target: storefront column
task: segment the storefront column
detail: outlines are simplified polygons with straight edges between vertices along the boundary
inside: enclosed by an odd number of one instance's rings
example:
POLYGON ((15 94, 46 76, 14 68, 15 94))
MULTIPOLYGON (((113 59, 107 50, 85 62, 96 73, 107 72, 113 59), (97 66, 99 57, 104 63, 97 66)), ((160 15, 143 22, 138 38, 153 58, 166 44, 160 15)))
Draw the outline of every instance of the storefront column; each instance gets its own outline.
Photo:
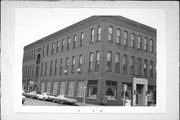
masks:
POLYGON ((99 77, 98 82, 98 87, 97 100, 98 104, 103 104, 103 100, 105 95, 106 90, 105 92, 106 88, 105 84, 106 86, 105 81, 106 83, 105 77, 99 77))

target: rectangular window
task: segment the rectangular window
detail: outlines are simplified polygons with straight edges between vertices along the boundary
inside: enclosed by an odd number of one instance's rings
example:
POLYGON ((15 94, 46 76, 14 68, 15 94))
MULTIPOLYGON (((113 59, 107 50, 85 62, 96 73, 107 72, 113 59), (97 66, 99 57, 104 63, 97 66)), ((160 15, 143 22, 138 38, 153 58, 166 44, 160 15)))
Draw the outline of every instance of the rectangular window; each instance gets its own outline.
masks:
POLYGON ((138 49, 142 49, 142 37, 140 35, 138 36, 137 47, 138 49))
POLYGON ((58 74, 57 73, 57 60, 56 58, 55 62, 54 75, 58 74))
POLYGON ((101 27, 99 25, 97 32, 97 41, 101 41, 101 27))
POLYGON ((131 35, 131 47, 134 48, 135 46, 135 34, 133 32, 131 35))
POLYGON ((66 60, 66 64, 64 73, 67 74, 68 72, 69 62, 69 58, 67 56, 66 60))
POLYGON ((141 58, 138 58, 138 75, 141 75, 141 58))
POLYGON ((98 51, 97 50, 96 55, 95 67, 95 71, 99 71, 100 61, 100 52, 98 51))
POLYGON ((84 35, 83 31, 81 34, 80 41, 80 46, 83 46, 84 35))
POLYGON ((74 95, 74 81, 69 81, 68 84, 68 96, 69 96, 73 97, 74 95))
POLYGON ((43 61, 41 64, 41 76, 43 76, 43 61))
POLYGON ((150 61, 150 67, 149 65, 150 74, 151 79, 153 76, 153 61, 150 61))
POLYGON ((95 31, 94 33, 94 28, 92 28, 91 31, 90 43, 93 43, 95 38, 94 39, 95 33, 94 35, 95 31))
POLYGON ((56 96, 58 95, 58 82, 53 82, 53 95, 56 96))
POLYGON ((69 50, 70 46, 70 41, 71 41, 70 37, 68 37, 67 42, 67 50, 69 50))
POLYGON ((56 49, 56 53, 60 52, 59 51, 60 44, 58 40, 57 42, 56 49))
POLYGON ((50 75, 52 75, 52 69, 53 61, 51 61, 50 66, 50 75))
POLYGON ((97 88, 98 84, 98 81, 96 80, 88 80, 88 96, 89 98, 96 99, 97 97, 97 90, 98 86, 97 88))
POLYGON ((51 82, 47 82, 47 88, 46 92, 48 93, 52 93, 51 92, 52 83, 51 82))
POLYGON ((144 38, 144 51, 147 51, 148 45, 148 39, 146 38, 144 38))
POLYGON ((153 40, 151 38, 150 43, 150 52, 153 52, 153 40))
POLYGON ((78 36, 74 35, 73 48, 73 49, 77 47, 76 46, 77 37, 78 36))
POLYGON ((65 84, 66 82, 65 81, 61 81, 60 84, 60 90, 59 95, 65 95, 65 84))
POLYGON ((75 56, 72 56, 72 62, 71 73, 74 73, 75 65, 75 56))
POLYGON ((44 53, 45 47, 43 45, 42 56, 43 57, 44 57, 44 53))
POLYGON ((50 45, 47 45, 46 54, 46 56, 48 56, 49 46, 50 45))
POLYGON ((62 39, 61 48, 62 53, 64 50, 64 39, 62 39))
POLYGON ((56 44, 52 43, 52 53, 50 54, 54 54, 54 51, 55 45, 56 44))
POLYGON ((77 81, 77 97, 83 97, 84 95, 84 89, 85 81, 77 81))
POLYGON ((89 72, 92 72, 93 66, 93 53, 91 52, 89 56, 89 72))
POLYGON ((106 84, 106 91, 105 96, 108 100, 112 100, 117 98, 117 82, 115 81, 108 81, 107 79, 106 84))
POLYGON ((123 58, 123 73, 125 73, 126 75, 127 71, 127 55, 124 55, 123 58))
POLYGON ((133 76, 134 72, 134 56, 131 56, 130 63, 130 74, 132 74, 133 76))
POLYGON ((128 32, 126 31, 124 31, 123 41, 123 45, 126 46, 128 46, 128 32))
POLYGON ((60 59, 60 64, 59 75, 63 74, 62 73, 63 65, 63 58, 60 59))
POLYGON ((76 70, 80 73, 82 70, 82 55, 80 53, 79 58, 78 69, 76 70))
POLYGON ((118 53, 116 53, 115 62, 115 72, 120 72, 120 54, 118 53))
POLYGON ((147 59, 144 59, 144 67, 143 65, 144 69, 144 76, 147 77, 147 59))
POLYGON ((113 40, 113 27, 111 26, 109 27, 108 28, 108 41, 112 42, 113 40))
POLYGON ((41 82, 41 93, 44 93, 45 91, 45 82, 41 82))
POLYGON ((121 30, 119 29, 117 29, 116 34, 116 43, 120 45, 121 35, 121 30))
MULTIPOLYGON (((46 77, 47 67, 47 60, 45 63, 45 69, 44 74, 46 77)), ((33 67, 34 69, 34 66, 33 67)))
POLYGON ((33 63, 32 72, 32 76, 34 76, 34 65, 33 63))
POLYGON ((113 52, 109 51, 107 53, 107 64, 106 71, 110 72, 111 71, 112 63, 112 53, 113 52))

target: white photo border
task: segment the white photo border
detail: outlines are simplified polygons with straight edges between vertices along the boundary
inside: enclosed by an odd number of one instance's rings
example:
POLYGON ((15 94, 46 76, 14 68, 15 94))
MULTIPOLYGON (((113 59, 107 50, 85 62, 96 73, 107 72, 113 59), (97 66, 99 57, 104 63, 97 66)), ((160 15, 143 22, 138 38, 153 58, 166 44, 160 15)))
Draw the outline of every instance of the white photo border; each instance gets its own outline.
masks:
MULTIPOLYGON (((12 9, 8 11, 9 12, 10 11, 13 19, 6 22, 6 24, 10 22, 11 24, 7 25, 8 28, 13 28, 10 32, 12 36, 9 36, 10 40, 5 39, 5 35, 2 34, 2 57, 5 53, 6 57, 2 59, 2 83, 10 87, 10 91, 14 91, 13 95, 11 92, 10 97, 13 97, 13 103, 9 104, 14 106, 14 112, 17 113, 166 113, 167 104, 166 101, 166 84, 167 78, 168 78, 166 73, 168 70, 166 68, 167 64, 166 59, 167 61, 167 54, 170 55, 167 51, 167 47, 166 43, 168 43, 166 36, 167 34, 166 30, 167 30, 165 22, 166 18, 165 14, 167 13, 165 9, 165 8, 159 6, 153 7, 152 6, 152 2, 151 5, 146 5, 149 3, 139 2, 141 3, 127 2, 128 3, 123 2, 124 4, 122 5, 121 2, 90 2, 87 5, 87 2, 81 3, 83 2, 63 2, 63 4, 58 4, 58 6, 55 2, 55 6, 53 3, 45 2, 43 4, 39 3, 37 8, 41 9, 42 8, 47 8, 47 9, 60 7, 71 8, 81 7, 85 8, 86 7, 103 9, 101 8, 115 9, 113 8, 122 9, 138 9, 138 7, 133 7, 133 5, 137 4, 138 6, 142 5, 142 9, 154 9, 162 12, 164 18, 162 19, 165 21, 162 21, 164 26, 162 26, 162 30, 157 29, 157 42, 161 42, 161 47, 157 46, 157 107, 106 107, 97 106, 90 107, 63 107, 55 106, 57 107, 45 106, 22 106, 21 101, 21 93, 16 92, 23 90, 21 89, 23 88, 18 86, 21 85, 22 80, 19 80, 16 73, 16 68, 19 67, 16 60, 16 52, 17 54, 16 48, 15 31, 15 9, 22 8, 27 8, 31 7, 32 8, 37 5, 35 2, 19 3, 14 2, 13 4, 8 6, 9 8, 1 7, 4 9, 12 9), (120 3, 123 7, 117 7, 120 3), (6 62, 10 63, 10 65, 5 65, 6 62), (9 69, 11 72, 11 74, 8 73, 9 69), (12 83, 9 86, 8 83, 12 83), (161 62, 158 63, 158 61, 163 61, 161 62), (5 42, 4 39, 8 41, 5 42), (166 42, 163 41, 166 40, 166 42), (11 12, 13 11, 14 13, 11 12)), ((1 93, 3 94, 10 92, 8 90, 4 90, 5 86, 1 87, 4 91, 1 93)), ((2 98, 2 100, 6 100, 8 98, 6 97, 2 98)), ((3 15, 6 16, 3 18, 7 19, 7 15, 3 15)), ((166 4, 163 6, 167 8, 166 4)), ((178 7, 174 4, 170 4, 176 6, 174 7, 178 7)), ((3 101, 2 103, 8 103, 4 101, 3 101)), ((4 5, 8 5, 5 2, 4 5)), ((1 25, 4 26, 4 24, 1 25)))

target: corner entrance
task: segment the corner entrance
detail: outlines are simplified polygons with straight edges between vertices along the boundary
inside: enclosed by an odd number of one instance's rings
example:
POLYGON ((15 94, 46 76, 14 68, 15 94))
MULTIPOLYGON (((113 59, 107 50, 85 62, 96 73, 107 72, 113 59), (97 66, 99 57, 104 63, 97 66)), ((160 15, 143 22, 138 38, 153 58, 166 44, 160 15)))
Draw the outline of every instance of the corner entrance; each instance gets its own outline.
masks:
POLYGON ((133 81, 133 106, 147 106, 147 97, 146 93, 148 88, 148 83, 147 79, 138 78, 134 78, 133 81))

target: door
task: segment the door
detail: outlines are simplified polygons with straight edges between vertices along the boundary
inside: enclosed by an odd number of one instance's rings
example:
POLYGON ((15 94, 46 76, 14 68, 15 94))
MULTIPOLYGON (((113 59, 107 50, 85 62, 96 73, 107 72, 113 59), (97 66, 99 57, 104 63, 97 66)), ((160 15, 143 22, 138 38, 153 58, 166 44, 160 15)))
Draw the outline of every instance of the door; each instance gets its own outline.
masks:
POLYGON ((147 96, 146 94, 147 90, 147 85, 148 87, 147 83, 148 85, 147 79, 138 78, 134 78, 133 83, 133 106, 147 106, 147 96))

